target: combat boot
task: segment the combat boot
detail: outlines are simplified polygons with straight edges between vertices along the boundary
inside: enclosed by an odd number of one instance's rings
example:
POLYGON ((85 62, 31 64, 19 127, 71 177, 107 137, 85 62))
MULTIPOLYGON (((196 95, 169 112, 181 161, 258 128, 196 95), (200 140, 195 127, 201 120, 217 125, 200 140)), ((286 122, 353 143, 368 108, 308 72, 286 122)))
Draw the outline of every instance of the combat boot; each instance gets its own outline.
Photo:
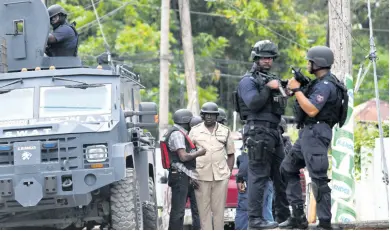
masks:
POLYGON ((308 222, 306 218, 306 215, 304 214, 303 205, 295 205, 291 207, 293 207, 293 211, 292 216, 287 219, 286 221, 279 224, 279 228, 282 229, 299 229, 303 230, 304 229, 308 229, 308 222))
POLYGON ((319 223, 315 229, 318 230, 333 230, 333 226, 332 228, 331 223, 330 221, 321 221, 320 219, 319 223))
POLYGON ((269 229, 273 229, 277 227, 278 227, 278 223, 274 222, 267 221, 260 218, 255 218, 253 219, 249 219, 248 225, 248 229, 251 230, 260 230, 269 229))

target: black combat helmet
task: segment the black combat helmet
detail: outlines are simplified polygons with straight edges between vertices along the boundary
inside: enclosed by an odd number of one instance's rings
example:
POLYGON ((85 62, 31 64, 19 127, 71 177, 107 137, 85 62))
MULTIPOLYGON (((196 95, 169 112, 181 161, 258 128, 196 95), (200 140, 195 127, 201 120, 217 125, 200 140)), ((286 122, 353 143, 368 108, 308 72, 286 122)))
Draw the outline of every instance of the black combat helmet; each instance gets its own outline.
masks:
POLYGON ((224 110, 220 108, 218 109, 219 113, 219 114, 217 118, 217 122, 222 123, 223 123, 223 124, 227 122, 227 116, 224 110))
POLYGON ((215 114, 219 115, 218 106, 218 105, 212 102, 207 102, 203 104, 201 110, 201 114, 215 114))
POLYGON ((315 46, 311 48, 310 48, 307 53, 306 59, 314 63, 319 67, 322 68, 326 68, 331 67, 331 66, 334 62, 334 55, 332 51, 329 47, 323 46, 315 46))
POLYGON ((266 58, 274 58, 278 57, 278 47, 274 43, 269 40, 262 40, 257 42, 256 42, 251 51, 251 60, 254 61, 258 59, 263 57, 266 58))
POLYGON ((199 116, 195 116, 191 119, 190 123, 190 127, 193 127, 197 125, 202 122, 203 122, 202 118, 199 116))
POLYGON ((192 112, 190 110, 186 109, 179 109, 174 113, 173 118, 174 123, 179 124, 189 124, 193 116, 192 112))
POLYGON ((64 8, 57 4, 53 5, 48 8, 49 17, 52 18, 52 17, 57 15, 61 13, 62 14, 66 16, 67 14, 67 13, 64 8))
POLYGON ((287 124, 285 119, 283 118, 281 118, 281 120, 279 124, 279 129, 280 127, 281 131, 282 134, 286 132, 287 130, 287 124))

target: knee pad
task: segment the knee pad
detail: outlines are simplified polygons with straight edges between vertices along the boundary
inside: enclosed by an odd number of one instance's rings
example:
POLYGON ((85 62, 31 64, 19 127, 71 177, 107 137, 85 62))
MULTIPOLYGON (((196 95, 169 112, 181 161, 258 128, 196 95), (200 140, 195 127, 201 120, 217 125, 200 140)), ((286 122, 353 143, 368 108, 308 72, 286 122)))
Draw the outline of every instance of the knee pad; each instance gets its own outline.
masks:
POLYGON ((319 203, 321 200, 324 194, 332 192, 329 186, 328 185, 327 181, 312 180, 311 185, 312 183, 312 186, 313 194, 315 198, 317 203, 319 203))

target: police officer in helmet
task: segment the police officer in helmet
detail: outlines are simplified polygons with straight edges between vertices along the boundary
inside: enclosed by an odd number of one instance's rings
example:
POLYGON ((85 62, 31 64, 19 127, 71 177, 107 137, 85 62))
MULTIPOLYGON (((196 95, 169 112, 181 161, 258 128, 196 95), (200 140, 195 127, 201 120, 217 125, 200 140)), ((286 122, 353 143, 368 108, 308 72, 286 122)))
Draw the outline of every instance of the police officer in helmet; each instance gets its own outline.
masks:
POLYGON ((195 144, 207 149, 206 154, 197 160, 197 172, 199 176, 198 180, 199 188, 195 191, 196 199, 198 206, 200 221, 202 230, 224 230, 224 215, 227 191, 229 180, 234 164, 234 154, 235 152, 234 143, 231 137, 231 133, 228 127, 217 122, 217 118, 219 114, 218 105, 212 102, 207 102, 201 106, 201 116, 204 122, 193 127, 188 135, 195 144))
POLYGON ((290 152, 283 161, 281 168, 283 179, 288 183, 287 192, 288 198, 293 210, 292 216, 285 222, 278 226, 283 229, 308 229, 308 223, 304 211, 304 202, 302 198, 302 190, 299 177, 300 169, 306 166, 312 181, 313 191, 317 204, 317 214, 319 221, 318 229, 331 229, 331 190, 328 184, 329 180, 327 174, 329 165, 327 153, 332 137, 332 127, 337 123, 342 126, 345 121, 340 121, 345 112, 343 101, 346 92, 345 88, 330 71, 334 58, 333 52, 327 47, 323 46, 316 46, 309 49, 307 53, 307 69, 311 74, 315 75, 316 79, 311 81, 306 88, 302 89, 300 83, 293 78, 289 80, 288 87, 296 97, 295 109, 297 121, 300 129, 298 139, 293 146, 290 152))
POLYGON ((275 219, 280 222, 285 221, 290 215, 289 206, 286 197, 286 186, 283 182, 279 171, 280 165, 284 157, 284 149, 278 125, 285 110, 287 100, 281 93, 279 89, 280 79, 279 77, 269 73, 274 60, 278 55, 278 49, 275 43, 268 40, 263 40, 257 42, 252 49, 251 54, 251 58, 254 63, 251 71, 242 78, 237 89, 237 98, 241 120, 246 120, 246 127, 244 136, 248 137, 246 143, 248 150, 249 163, 248 174, 248 203, 249 229, 270 229, 278 227, 278 223, 271 221, 265 219, 262 209, 265 205, 264 195, 268 191, 267 187, 267 183, 271 177, 275 191, 275 205, 276 215, 275 219))
POLYGON ((188 194, 188 190, 191 184, 196 188, 197 175, 195 171, 196 165, 195 158, 196 158, 205 154, 207 150, 203 149, 197 150, 190 140, 187 134, 190 129, 190 122, 193 116, 192 112, 187 109, 178 109, 173 116, 174 126, 170 128, 163 138, 167 143, 169 151, 170 167, 169 171, 168 184, 172 190, 171 210, 168 229, 173 230, 183 230, 185 206, 188 194))
POLYGON ((74 26, 75 25, 70 25, 67 21, 67 13, 64 8, 56 4, 49 7, 48 10, 49 15, 51 24, 53 28, 53 32, 49 34, 47 44, 47 48, 45 52, 47 56, 77 56, 78 42, 78 34, 74 26))
POLYGON ((227 125, 227 117, 226 113, 223 109, 219 108, 219 110, 218 108, 219 114, 217 118, 217 122, 224 125, 227 125))

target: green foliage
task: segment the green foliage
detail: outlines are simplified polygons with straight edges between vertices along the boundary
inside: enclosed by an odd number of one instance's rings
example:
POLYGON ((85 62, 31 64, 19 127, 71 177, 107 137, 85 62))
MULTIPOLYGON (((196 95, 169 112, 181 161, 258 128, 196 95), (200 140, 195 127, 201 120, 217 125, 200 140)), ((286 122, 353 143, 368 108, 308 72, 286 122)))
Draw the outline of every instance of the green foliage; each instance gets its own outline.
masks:
MULTIPOLYGON (((251 48, 256 41, 269 38, 279 46, 280 57, 275 60, 272 71, 286 79, 291 78, 290 64, 301 68, 307 76, 305 54, 307 48, 316 45, 325 45, 328 8, 326 1, 320 0, 312 0, 309 5, 307 0, 279 0, 269 1, 247 0, 236 0, 207 2, 201 0, 190 1, 191 21, 196 69, 196 75, 199 88, 199 102, 214 101, 226 110, 231 119, 233 110, 231 93, 235 89, 240 78, 252 65, 249 59, 251 48)), ((116 54, 115 60, 129 65, 136 72, 141 74, 142 83, 146 88, 142 95, 144 101, 150 100, 157 103, 159 98, 159 57, 161 0, 116 0, 104 1, 94 0, 111 53, 116 54)), ((69 22, 76 21, 80 37, 79 55, 86 65, 96 66, 96 57, 105 51, 105 46, 90 0, 49 0, 47 4, 61 3, 69 13, 69 22)), ((186 86, 184 75, 184 61, 182 48, 178 0, 173 0, 171 4, 170 23, 170 51, 173 58, 170 63, 170 76, 169 111, 172 112, 187 105, 186 86)), ((367 28, 367 12, 365 1, 351 1, 353 37, 353 74, 355 82, 359 66, 364 61, 369 49, 369 34, 367 28)), ((388 31, 374 31, 378 59, 377 66, 381 100, 388 100, 389 68, 388 31)), ((373 28, 388 30, 389 1, 381 1, 379 6, 372 5, 373 28)), ((374 97, 374 82, 371 68, 354 100, 355 106, 374 97)), ((289 99, 286 115, 292 115, 292 99, 289 99)))
MULTIPOLYGON (((379 132, 378 123, 357 123, 354 127, 354 151, 355 177, 358 180, 360 180, 361 172, 361 149, 363 146, 369 148, 374 148, 375 146, 375 139, 380 137, 379 136, 379 132)), ((383 132, 384 137, 389 137, 389 125, 384 123, 382 123, 383 132)), ((368 155, 373 155, 372 153, 368 155)))

